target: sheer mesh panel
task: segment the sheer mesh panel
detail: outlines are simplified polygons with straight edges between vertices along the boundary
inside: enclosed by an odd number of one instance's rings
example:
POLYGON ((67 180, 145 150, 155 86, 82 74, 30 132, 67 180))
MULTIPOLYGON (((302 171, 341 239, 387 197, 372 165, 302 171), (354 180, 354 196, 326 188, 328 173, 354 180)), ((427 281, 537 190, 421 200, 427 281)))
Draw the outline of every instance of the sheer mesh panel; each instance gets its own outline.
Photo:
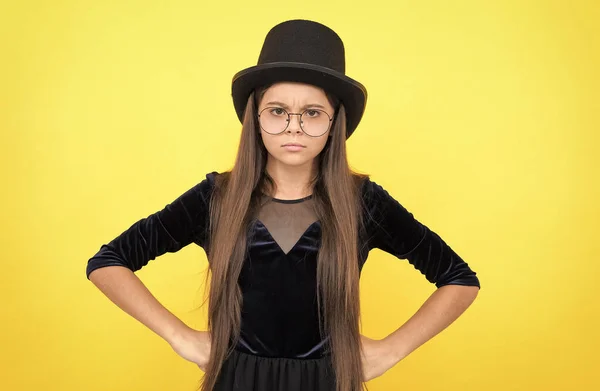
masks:
POLYGON ((262 206, 258 212, 257 217, 267 229, 274 240, 286 254, 290 251, 307 230, 317 219, 314 209, 314 202, 311 195, 302 199, 296 200, 287 200, 271 199, 264 197, 262 206))

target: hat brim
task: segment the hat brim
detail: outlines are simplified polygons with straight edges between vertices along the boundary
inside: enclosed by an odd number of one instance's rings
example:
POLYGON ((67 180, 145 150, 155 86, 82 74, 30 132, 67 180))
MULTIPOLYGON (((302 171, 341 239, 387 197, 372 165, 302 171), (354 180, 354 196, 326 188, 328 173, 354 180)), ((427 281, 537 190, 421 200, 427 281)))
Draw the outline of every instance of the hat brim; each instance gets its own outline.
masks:
POLYGON ((343 74, 324 67, 310 64, 290 62, 275 62, 266 64, 258 65, 243 70, 234 75, 232 83, 232 96, 235 109, 241 123, 243 120, 244 112, 248 97, 254 89, 260 86, 282 81, 302 82, 320 87, 339 98, 344 105, 347 115, 347 139, 352 134, 358 125, 364 113, 367 96, 366 88, 359 82, 343 74))

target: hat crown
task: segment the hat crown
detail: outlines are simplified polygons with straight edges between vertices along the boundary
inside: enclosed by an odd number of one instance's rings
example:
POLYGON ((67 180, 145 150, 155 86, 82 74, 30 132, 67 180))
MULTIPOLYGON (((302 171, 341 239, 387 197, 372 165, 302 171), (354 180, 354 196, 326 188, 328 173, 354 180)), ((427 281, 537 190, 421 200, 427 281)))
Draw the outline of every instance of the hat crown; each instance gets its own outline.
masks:
POLYGON ((281 62, 295 62, 325 67, 344 74, 345 70, 345 51, 343 43, 337 33, 330 28, 320 23, 308 20, 297 19, 283 22, 273 27, 268 33, 264 41, 259 57, 257 65, 281 62))

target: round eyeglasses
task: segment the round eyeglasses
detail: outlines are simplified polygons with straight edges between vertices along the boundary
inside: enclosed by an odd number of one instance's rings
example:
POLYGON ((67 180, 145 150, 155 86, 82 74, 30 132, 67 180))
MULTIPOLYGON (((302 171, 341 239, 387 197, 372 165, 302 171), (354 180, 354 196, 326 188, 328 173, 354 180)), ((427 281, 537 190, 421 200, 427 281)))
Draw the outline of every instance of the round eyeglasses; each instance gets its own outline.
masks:
POLYGON ((333 120, 327 112, 319 109, 307 109, 301 113, 290 113, 280 107, 265 107, 258 115, 260 127, 266 132, 273 135, 279 134, 285 131, 289 126, 292 115, 300 115, 300 126, 303 132, 309 136, 314 137, 319 137, 326 133, 329 129, 333 120))

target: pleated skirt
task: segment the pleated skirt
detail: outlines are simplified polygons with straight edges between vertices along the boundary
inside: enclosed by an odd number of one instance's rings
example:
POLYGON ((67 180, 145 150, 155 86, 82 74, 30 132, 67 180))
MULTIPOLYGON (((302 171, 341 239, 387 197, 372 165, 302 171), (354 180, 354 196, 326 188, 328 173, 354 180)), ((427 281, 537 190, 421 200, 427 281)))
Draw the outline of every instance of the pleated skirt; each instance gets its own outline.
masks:
POLYGON ((226 360, 220 373, 214 391, 335 391, 335 379, 330 356, 312 359, 282 358, 275 358, 252 355, 235 349, 226 360))

